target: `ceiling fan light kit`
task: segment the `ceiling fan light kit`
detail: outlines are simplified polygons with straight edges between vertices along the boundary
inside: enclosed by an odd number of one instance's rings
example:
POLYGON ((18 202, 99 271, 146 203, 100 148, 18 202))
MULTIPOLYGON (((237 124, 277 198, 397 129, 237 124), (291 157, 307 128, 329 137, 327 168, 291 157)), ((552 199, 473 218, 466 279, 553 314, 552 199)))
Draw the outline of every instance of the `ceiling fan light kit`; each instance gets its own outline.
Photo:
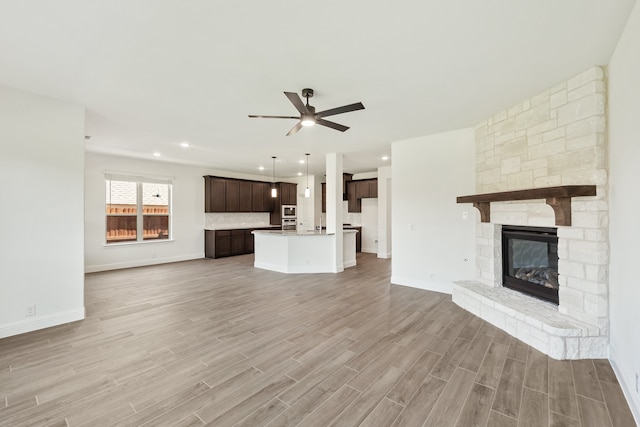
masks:
POLYGON ((306 105, 297 93, 293 92, 283 92, 301 115, 299 117, 293 116, 277 116, 255 115, 249 115, 249 118, 268 118, 291 119, 296 119, 300 121, 285 135, 289 136, 295 134, 303 127, 309 127, 316 124, 334 129, 343 132, 349 129, 349 127, 330 121, 323 119, 326 117, 358 110, 365 109, 364 105, 360 102, 326 110, 316 113, 315 107, 309 105, 309 98, 313 97, 314 93, 313 89, 307 88, 302 90, 302 96, 306 98, 306 105))

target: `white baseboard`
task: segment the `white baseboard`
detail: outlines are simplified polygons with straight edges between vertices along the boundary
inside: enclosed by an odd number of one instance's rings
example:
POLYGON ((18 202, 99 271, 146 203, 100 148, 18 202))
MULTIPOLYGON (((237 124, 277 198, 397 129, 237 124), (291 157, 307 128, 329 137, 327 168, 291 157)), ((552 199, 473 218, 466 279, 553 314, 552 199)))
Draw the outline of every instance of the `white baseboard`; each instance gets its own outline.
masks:
POLYGON ((344 262, 343 265, 344 268, 347 268, 352 267, 357 265, 357 262, 354 258, 353 260, 349 260, 344 262))
MULTIPOLYGON (((284 267, 279 264, 274 264, 266 262, 262 262, 254 261, 254 267, 287 274, 304 274, 327 273, 335 273, 342 272, 347 265, 347 263, 344 264, 344 266, 337 266, 337 271, 330 267, 326 267, 324 268, 316 266, 299 266, 301 265, 289 266, 284 267)), ((356 265, 355 260, 353 265, 356 265)))
POLYGON ((85 273, 90 273, 120 269, 146 266, 191 260, 196 259, 200 259, 204 257, 204 253, 195 253, 197 254, 192 254, 161 258, 146 259, 129 261, 110 264, 90 265, 85 265, 85 273))
POLYGON ((383 253, 378 252, 377 257, 383 259, 387 259, 391 258, 391 252, 383 253))
POLYGON ((619 383, 626 398, 628 404, 636 422, 636 424, 640 426, 640 397, 635 390, 635 384, 631 383, 634 381, 635 376, 633 372, 625 372, 617 362, 618 358, 614 347, 610 343, 609 348, 609 360, 619 383))
POLYGON ((85 307, 63 312, 40 316, 0 325, 0 338, 4 338, 50 327, 85 319, 85 307))
POLYGON ((405 277, 400 277, 392 275, 390 280, 392 284, 400 285, 432 291, 449 294, 453 293, 452 292, 452 287, 451 283, 443 283, 432 281, 418 279, 405 277))

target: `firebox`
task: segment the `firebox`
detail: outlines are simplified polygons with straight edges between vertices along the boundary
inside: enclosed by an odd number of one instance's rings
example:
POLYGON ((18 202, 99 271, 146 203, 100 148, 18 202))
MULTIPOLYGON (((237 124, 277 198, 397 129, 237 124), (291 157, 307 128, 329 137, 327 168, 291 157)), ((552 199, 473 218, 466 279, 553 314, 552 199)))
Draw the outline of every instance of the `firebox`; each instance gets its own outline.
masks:
POLYGON ((558 304, 558 241, 556 228, 509 226, 502 226, 503 282, 503 286, 519 291, 528 295, 558 304))

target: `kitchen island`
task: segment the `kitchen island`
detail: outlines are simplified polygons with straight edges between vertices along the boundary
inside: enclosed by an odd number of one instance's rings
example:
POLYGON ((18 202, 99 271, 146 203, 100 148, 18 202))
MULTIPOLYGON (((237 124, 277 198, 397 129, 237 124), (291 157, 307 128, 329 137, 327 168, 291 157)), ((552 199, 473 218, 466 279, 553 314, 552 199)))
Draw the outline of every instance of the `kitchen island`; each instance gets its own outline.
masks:
MULTIPOLYGON (((335 257, 336 235, 323 232, 253 230, 254 237, 255 267, 285 273, 334 273, 342 270, 336 268, 335 257)), ((355 243, 356 230, 343 230, 343 268, 356 266, 355 243)))

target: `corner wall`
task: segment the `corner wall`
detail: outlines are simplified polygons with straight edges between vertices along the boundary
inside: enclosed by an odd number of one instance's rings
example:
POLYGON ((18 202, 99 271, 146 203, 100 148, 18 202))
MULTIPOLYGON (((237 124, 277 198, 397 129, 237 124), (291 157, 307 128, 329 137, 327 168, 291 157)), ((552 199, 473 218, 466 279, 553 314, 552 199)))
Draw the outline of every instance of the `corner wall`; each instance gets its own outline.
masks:
POLYGON ((640 222, 637 215, 640 210, 640 198, 638 194, 640 151, 640 129, 638 122, 640 115, 640 57, 637 50, 640 45, 640 2, 636 4, 609 64, 609 98, 610 226, 609 230, 610 246, 610 278, 609 282, 610 326, 610 343, 609 356, 636 420, 640 424, 640 394, 636 388, 636 375, 640 375, 640 334, 637 329, 640 324, 640 285, 638 279, 638 256, 640 252, 640 222))
POLYGON ((2 203, 0 212, 0 338, 74 321, 84 319, 83 233, 84 108, 0 86, 0 140, 3 144, 0 159, 0 199, 2 203), (35 316, 26 316, 26 306, 36 304, 35 316))
POLYGON ((456 204, 456 196, 475 193, 475 168, 474 129, 464 129, 396 142, 392 144, 393 167, 391 172, 392 208, 391 216, 393 257, 391 283, 448 293, 451 293, 453 281, 463 277, 473 277, 475 273, 475 225, 477 213, 469 206, 456 204), (463 212, 467 212, 468 219, 463 219, 463 212))

